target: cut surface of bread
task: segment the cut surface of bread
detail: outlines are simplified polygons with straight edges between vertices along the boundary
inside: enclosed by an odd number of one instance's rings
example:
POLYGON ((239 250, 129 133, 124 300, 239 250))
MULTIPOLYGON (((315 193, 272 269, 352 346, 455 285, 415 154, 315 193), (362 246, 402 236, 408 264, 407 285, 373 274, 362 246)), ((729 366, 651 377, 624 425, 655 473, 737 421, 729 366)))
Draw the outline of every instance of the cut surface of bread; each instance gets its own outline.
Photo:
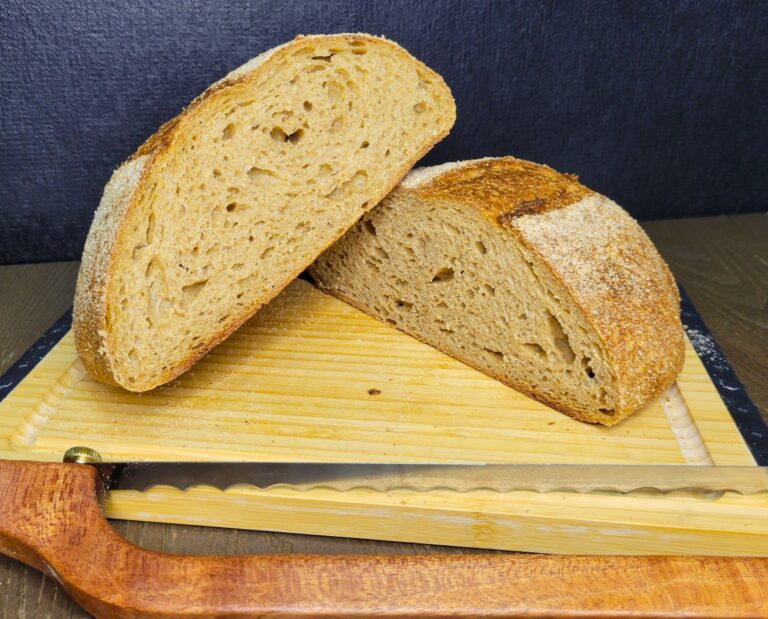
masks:
POLYGON ((345 34, 302 37, 258 56, 212 86, 177 117, 167 123, 115 172, 106 188, 87 239, 75 297, 74 328, 78 351, 88 371, 100 380, 142 392, 175 378, 272 298, 369 209, 382 199, 428 149, 448 133, 455 119, 454 101, 442 78, 391 41, 368 35, 345 34))
POLYGON ((508 157, 447 164, 412 171, 392 193, 316 261, 309 272, 321 288, 519 390, 579 420, 613 426, 670 386, 683 365, 684 345, 677 288, 667 266, 638 224, 615 203, 581 185, 575 176, 560 174, 545 166, 508 157))

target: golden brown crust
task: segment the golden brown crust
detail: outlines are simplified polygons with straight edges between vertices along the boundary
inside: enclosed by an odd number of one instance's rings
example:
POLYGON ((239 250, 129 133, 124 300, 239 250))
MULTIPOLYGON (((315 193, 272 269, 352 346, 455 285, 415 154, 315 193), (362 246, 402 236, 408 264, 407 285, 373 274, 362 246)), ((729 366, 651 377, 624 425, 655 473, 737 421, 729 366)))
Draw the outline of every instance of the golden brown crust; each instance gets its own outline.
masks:
MULTIPOLYGON (((124 384, 119 379, 109 358, 109 302, 111 275, 116 267, 113 260, 127 221, 135 207, 134 198, 153 165, 171 148, 175 134, 192 112, 209 101, 215 95, 244 82, 258 79, 269 67, 269 61, 275 61, 288 54, 297 46, 315 41, 349 43, 364 41, 369 44, 385 45, 398 54, 417 64, 424 73, 450 93, 442 77, 393 42, 386 39, 365 34, 297 36, 294 40, 261 54, 210 87, 174 118, 164 124, 115 172, 106 189, 87 239, 76 290, 73 323, 77 350, 88 372, 100 381, 136 391, 145 391, 170 381, 182 373, 250 318, 257 310, 278 294, 310 264, 302 265, 251 305, 235 316, 213 337, 177 363, 170 366, 150 384, 124 384), (131 171, 130 182, 116 178, 127 168, 131 171), (115 185, 108 196, 109 187, 115 185)), ((455 105, 445 127, 430 143, 426 144, 393 176, 390 184, 360 211, 361 215, 381 201, 418 160, 449 133, 455 119, 455 105)), ((342 232, 329 241, 323 251, 341 237, 342 232)), ((448 98, 452 106, 454 102, 449 93, 448 98)))
POLYGON ((507 223, 521 216, 538 214, 570 205, 593 192, 579 183, 577 176, 559 173, 544 165, 508 157, 493 159, 485 159, 451 169, 433 178, 430 182, 415 189, 417 193, 432 198, 441 198, 470 204, 498 223, 507 223))
POLYGON ((109 278, 114 252, 122 224, 130 206, 134 193, 147 173, 149 159, 145 156, 133 158, 117 169, 107 185, 87 238, 78 275, 73 312, 73 328, 77 351, 84 365, 95 378, 108 384, 116 385, 113 375, 113 369, 107 350, 107 301, 109 278))
MULTIPOLYGON (((573 176, 559 174, 547 167, 506 157, 460 163, 437 175, 425 170, 396 191, 413 191, 422 199, 449 199, 480 211, 504 232, 515 236, 529 253, 530 262, 540 262, 570 301, 584 316, 595 332, 611 368, 620 399, 611 421, 616 423, 661 393, 673 383, 682 366, 684 354, 684 338, 679 312, 679 294, 670 271, 646 234, 626 212, 608 199, 580 185, 573 176)), ((562 406, 547 402, 563 412, 583 420, 587 411, 563 410, 562 406)))

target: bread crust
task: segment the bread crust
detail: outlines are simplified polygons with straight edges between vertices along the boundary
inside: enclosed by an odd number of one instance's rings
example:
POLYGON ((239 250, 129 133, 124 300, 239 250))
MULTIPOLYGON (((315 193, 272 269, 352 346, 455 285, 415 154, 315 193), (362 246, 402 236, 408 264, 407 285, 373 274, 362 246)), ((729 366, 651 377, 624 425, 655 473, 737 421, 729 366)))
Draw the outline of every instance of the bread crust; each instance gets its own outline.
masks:
MULTIPOLYGON (((300 36, 291 41, 260 54, 209 87, 174 118, 165 123, 139 147, 131 157, 113 173, 98 207, 86 242, 76 288, 73 315, 73 326, 77 351, 87 371, 99 381, 134 391, 145 391, 170 381, 185 371, 238 328, 266 303, 276 296, 311 263, 304 264, 238 314, 216 334, 176 363, 169 366, 151 382, 128 385, 121 381, 110 357, 109 324, 109 309, 110 288, 117 265, 115 257, 126 229, 125 223, 137 205, 134 199, 155 162, 171 148, 174 136, 192 112, 207 104, 213 95, 245 82, 258 79, 270 67, 270 61, 277 61, 299 46, 314 42, 331 43, 345 43, 364 42, 369 45, 382 45, 418 65, 421 70, 445 90, 451 109, 445 126, 433 140, 423 147, 392 176, 391 182, 383 191, 368 202, 368 206, 360 210, 361 216, 380 202, 422 156, 449 133, 455 119, 455 105, 443 78, 395 43, 385 38, 359 33, 300 36)), ((343 235, 341 231, 325 245, 323 251, 343 235)))
MULTIPOLYGON (((516 238, 530 262, 540 264, 594 330, 612 373, 619 400, 611 415, 581 408, 574 402, 555 401, 501 376, 494 378, 568 415, 583 421, 614 425, 660 394, 671 385, 682 368, 684 357, 684 336, 679 313, 679 293, 669 269, 643 230, 622 208, 579 183, 576 176, 557 173, 549 167, 509 157, 451 163, 412 171, 393 193, 408 192, 424 200, 449 200, 480 212, 503 234, 516 238)), ((321 274, 313 270, 312 274, 322 289, 356 306, 355 302, 332 288, 323 286, 321 274)), ((472 365, 471 361, 456 355, 462 362, 472 365)))

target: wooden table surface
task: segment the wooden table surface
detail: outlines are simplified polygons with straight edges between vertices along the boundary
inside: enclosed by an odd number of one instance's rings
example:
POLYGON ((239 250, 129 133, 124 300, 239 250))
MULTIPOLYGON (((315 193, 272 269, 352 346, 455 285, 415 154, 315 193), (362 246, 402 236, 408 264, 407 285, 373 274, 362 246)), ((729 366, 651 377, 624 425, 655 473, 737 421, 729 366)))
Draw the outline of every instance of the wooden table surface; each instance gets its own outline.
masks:
MULTIPOLYGON (((647 222, 643 225, 690 296, 764 417, 768 420, 768 214, 743 215, 647 222)), ((280 553, 356 553, 362 554, 473 553, 488 551, 411 544, 185 526, 114 521, 114 528, 126 538, 144 547, 167 552, 210 554, 280 553)), ((71 305, 78 262, 0 266, 0 375, 71 305)), ((22 564, 0 556, 0 618, 88 617, 70 601, 55 582, 22 564)))

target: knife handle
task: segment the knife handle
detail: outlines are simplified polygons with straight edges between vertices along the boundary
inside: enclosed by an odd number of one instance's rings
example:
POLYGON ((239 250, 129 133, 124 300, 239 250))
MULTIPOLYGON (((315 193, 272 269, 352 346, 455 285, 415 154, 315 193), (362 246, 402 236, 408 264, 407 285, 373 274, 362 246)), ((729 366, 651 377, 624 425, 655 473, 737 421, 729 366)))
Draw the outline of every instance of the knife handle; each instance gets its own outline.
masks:
POLYGON ((99 476, 93 467, 77 464, 51 464, 0 460, 0 551, 56 578, 78 604, 96 617, 246 617, 278 615, 282 617, 357 617, 366 615, 407 617, 506 616, 554 617, 635 615, 656 616, 683 614, 700 617, 748 617, 768 615, 768 559, 753 558, 693 557, 606 557, 491 554, 483 555, 356 556, 273 555, 219 557, 163 554, 139 548, 117 535, 101 513, 99 476))

